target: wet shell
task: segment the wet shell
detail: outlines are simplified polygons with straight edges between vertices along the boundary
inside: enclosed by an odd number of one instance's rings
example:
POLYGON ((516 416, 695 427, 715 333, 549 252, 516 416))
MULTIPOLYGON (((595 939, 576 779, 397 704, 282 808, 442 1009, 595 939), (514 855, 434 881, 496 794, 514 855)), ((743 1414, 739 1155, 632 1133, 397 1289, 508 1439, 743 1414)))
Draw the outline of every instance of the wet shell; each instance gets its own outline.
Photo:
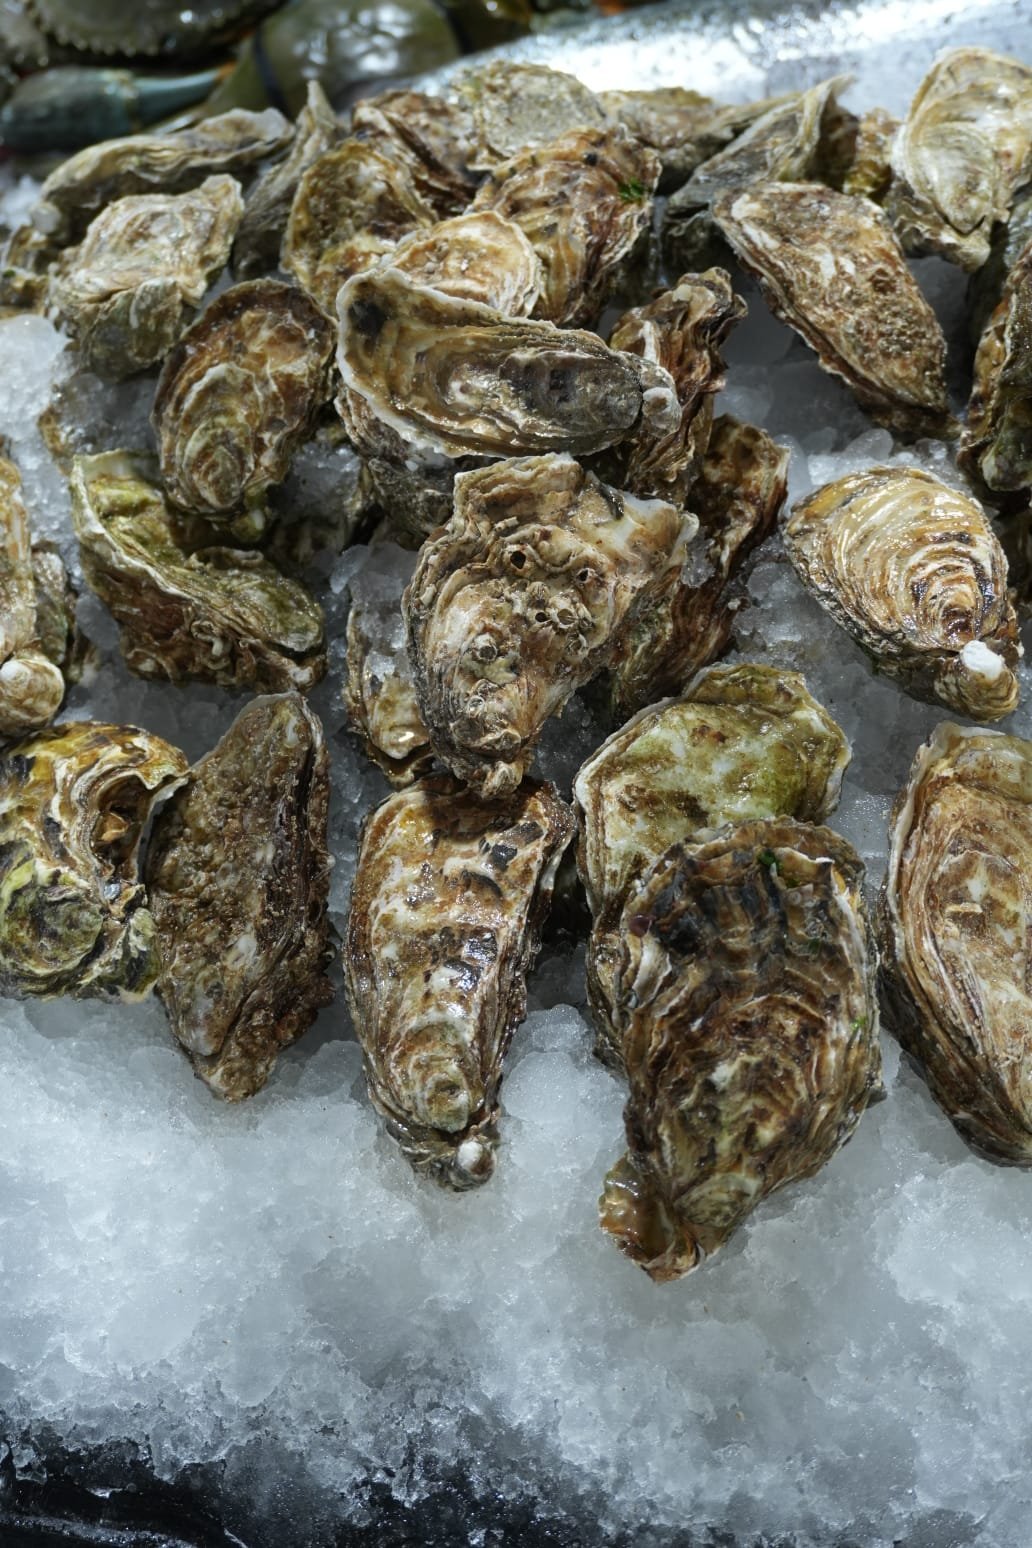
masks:
POLYGON ((994 222, 1006 221, 1015 190, 1032 175, 1032 70, 1015 60, 980 48, 951 49, 939 57, 917 91, 906 119, 893 144, 891 160, 893 180, 885 205, 907 252, 936 252, 970 272, 987 260, 994 222))
POLYGON ((652 219, 652 198, 661 170, 658 156, 621 128, 573 130, 546 144, 524 150, 495 169, 477 193, 473 209, 494 210, 522 227, 537 253, 544 269, 544 289, 535 314, 562 326, 588 325, 596 320, 625 263, 652 219))
POLYGON ((374 548, 364 566, 351 581, 343 693, 352 729, 360 736, 366 751, 395 787, 407 785, 429 771, 433 760, 429 734, 420 714, 401 605, 402 596, 416 566, 416 556, 393 543, 383 543, 374 548))
POLYGON ((208 287, 226 263, 244 207, 238 183, 228 175, 209 178, 197 189, 180 195, 131 195, 110 205, 94 219, 81 246, 66 252, 50 279, 49 306, 77 342, 86 368, 107 379, 118 380, 159 362, 184 331, 208 287))
POLYGON ((146 883, 157 934, 160 969, 156 985, 175 1036, 187 1053, 197 1075, 219 1096, 233 1101, 252 1095, 266 1083, 278 1053, 302 1034, 333 994, 324 972, 329 958, 327 914, 329 862, 327 847, 329 764, 320 722, 297 693, 251 700, 216 747, 191 770, 189 782, 158 817, 148 853, 146 883))
POLYGON ((641 712, 613 735, 584 763, 573 785, 580 826, 578 865, 594 920, 587 955, 588 994, 597 1031, 596 1053, 607 1062, 620 1066, 623 1052, 613 1019, 617 1002, 616 983, 622 948, 621 919, 630 888, 671 845, 727 823, 782 815, 817 823, 834 810, 851 751, 840 728, 808 692, 801 675, 767 666, 744 663, 707 669, 696 678, 682 698, 666 700, 641 712))
POLYGON ((653 1279, 662 1282, 689 1272, 722 1247, 760 1200, 779 1186, 816 1173, 851 1136, 871 1098, 881 1091, 874 953, 863 900, 863 866, 849 844, 828 829, 776 818, 723 828, 710 842, 675 844, 652 868, 627 902, 617 995, 630 1093, 625 1111, 628 1151, 607 1175, 600 1204, 600 1224, 653 1279))
POLYGON ((1032 1019, 1029 989, 1029 919, 1032 914, 1029 855, 1032 844, 1032 742, 946 722, 921 747, 891 816, 889 862, 879 910, 885 1013, 889 1027, 922 1066, 933 1095, 967 1141, 996 1160, 1032 1167, 1032 1019))
POLYGON ((419 230, 400 241, 391 254, 391 265, 417 282, 460 299, 480 302, 508 316, 525 317, 534 312, 545 285, 542 263, 521 227, 490 209, 470 212, 442 222, 425 231, 419 230))
POLYGON ((399 90, 355 102, 350 123, 354 137, 374 146, 391 161, 404 163, 413 187, 440 219, 456 215, 467 207, 479 180, 465 165, 471 129, 467 113, 456 104, 413 91, 399 90))
POLYGON ((842 184, 844 193, 866 197, 879 204, 884 200, 892 180, 891 153, 894 140, 901 122, 883 108, 875 108, 860 117, 851 159, 842 184))
POLYGON ((85 576, 120 625, 122 651, 129 669, 141 676, 180 682, 196 678, 229 687, 276 691, 311 688, 327 669, 322 611, 300 585, 282 575, 257 552, 209 546, 192 553, 183 545, 161 491, 153 458, 118 452, 74 460, 71 484, 74 522, 85 576))
POLYGON ((666 193, 683 185, 699 164, 713 156, 778 103, 773 99, 744 104, 722 104, 691 90, 679 87, 635 91, 605 91, 598 98, 611 118, 623 125, 634 137, 657 152, 661 160, 661 176, 657 192, 666 193))
POLYGON ((1014 610, 1008 596, 1006 558, 979 504, 917 468, 873 468, 825 485, 796 506, 784 530, 786 550, 805 586, 870 656, 877 669, 901 680, 910 693, 980 720, 997 720, 1017 707, 1019 690, 1014 671, 1021 653, 1014 610))
POLYGON ((549 905, 556 867, 575 830, 572 814, 550 786, 528 781, 504 800, 482 803, 446 777, 436 777, 394 794, 366 819, 352 896, 346 947, 346 980, 355 1028, 363 1047, 371 1099, 412 1166, 441 1184, 460 1190, 483 1183, 492 1174, 497 1143, 499 1089, 506 1052, 526 1006, 525 976, 537 953, 539 930, 549 905))
POLYGON ((36 592, 36 634, 41 651, 61 672, 66 684, 76 684, 93 672, 100 658, 97 650, 79 628, 77 621, 78 589, 73 585, 57 548, 48 541, 33 544, 32 563, 36 592))
POLYGON ((162 476, 170 499, 184 509, 210 518, 230 519, 245 506, 256 506, 270 486, 284 479, 294 452, 310 432, 316 413, 329 396, 334 329, 319 309, 297 288, 271 280, 254 280, 232 287, 213 300, 168 356, 158 383, 151 419, 158 439, 162 476))
POLYGON ((472 134, 468 164, 472 170, 489 171, 516 154, 554 140, 572 128, 606 128, 608 115, 600 99, 573 76, 538 65, 499 60, 470 70, 458 81, 458 100, 471 116, 472 134))
POLYGON ((1022 251, 1007 278, 1002 298, 983 331, 975 359, 973 386, 959 460, 964 468, 994 491, 1017 491, 1032 488, 1032 241, 1022 251))
POLYGON ((644 501, 609 488, 566 455, 504 460, 456 477, 453 519, 424 545, 404 602, 420 709, 436 753, 457 775, 485 796, 503 795, 516 787, 529 766, 540 731, 549 716, 559 712, 574 691, 609 664, 622 624, 662 581, 666 570, 683 565, 685 544, 696 528, 693 518, 660 501, 644 501))
POLYGON ((362 396, 376 415, 422 455, 509 454, 568 450, 576 455, 594 452, 630 434, 644 408, 640 366, 630 358, 610 351, 594 333, 559 329, 546 322, 508 318, 484 305, 451 297, 418 284, 395 269, 385 268, 353 278, 338 296, 340 331, 337 361, 347 394, 362 396))
POLYGON ((141 998, 150 990, 156 971, 153 923, 137 873, 137 849, 155 802, 182 784, 188 766, 181 753, 153 735, 138 729, 84 721, 57 725, 0 753, 0 848, 5 858, 0 880, 0 993, 17 996, 102 995, 141 998))
POLYGON ((144 0, 131 6, 113 5, 110 0, 30 0, 30 9, 42 27, 61 42, 89 54, 140 55, 180 53, 208 46, 219 36, 242 28, 248 22, 275 8, 275 0, 193 0, 187 9, 180 0, 144 0))
POLYGON ((59 665, 48 654, 45 641, 41 638, 37 589, 28 517, 21 495, 21 478, 13 463, 0 454, 0 738, 19 737, 44 726, 57 714, 65 694, 65 680, 59 665))
POLYGON ((878 422, 902 434, 946 436, 952 429, 944 372, 946 345, 939 323, 912 276, 884 213, 871 201, 835 192, 819 184, 765 183, 720 199, 714 207, 714 219, 747 270, 756 276, 774 313, 792 326, 817 353, 822 367, 845 380, 861 405, 878 422))

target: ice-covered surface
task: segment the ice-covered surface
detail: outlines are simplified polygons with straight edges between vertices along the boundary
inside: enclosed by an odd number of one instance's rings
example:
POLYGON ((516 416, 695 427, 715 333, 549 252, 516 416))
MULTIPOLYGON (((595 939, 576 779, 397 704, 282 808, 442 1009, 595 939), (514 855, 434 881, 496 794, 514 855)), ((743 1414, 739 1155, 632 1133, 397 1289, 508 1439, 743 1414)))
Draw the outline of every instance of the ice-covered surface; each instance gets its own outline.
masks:
MULTIPOLYGON (((1 1015, 0 1404, 9 1432, 50 1421, 71 1444, 127 1435, 147 1443, 162 1474, 199 1460, 225 1462, 224 1487, 252 1541, 283 1548, 329 1542, 330 1521, 360 1515, 370 1481, 416 1501, 453 1464, 479 1493, 529 1497, 569 1527, 554 1540, 596 1546, 620 1530, 636 1548, 711 1526, 745 1542, 789 1533, 797 1545, 1028 1548, 1032 1428, 1025 1386, 1032 1353, 1032 1179, 973 1157, 886 1040, 887 1096, 821 1176, 768 1201, 722 1257, 679 1285, 654 1286, 603 1239, 594 1220, 600 1177, 621 1146, 621 1087, 589 1057, 581 951, 542 959, 504 1085, 505 1139, 496 1178, 482 1192, 453 1198, 415 1179, 373 1121, 342 1000, 281 1060, 267 1090, 240 1109, 215 1103, 170 1042, 160 1009, 4 1003, 1 1015)), ((836 823, 880 874, 888 808, 919 742, 942 715, 872 676, 864 657, 803 592, 774 542, 759 556, 738 634, 743 653, 801 668, 855 745, 836 823)), ((831 73, 845 59, 861 66, 855 100, 900 107, 936 48, 964 37, 1015 47, 1028 6, 972 6, 962 16, 926 1, 731 26, 714 7, 702 19, 715 29, 692 84, 740 96, 831 73), (919 26, 933 42, 896 47, 919 26)), ((751 317, 732 339, 726 406, 793 445, 792 496, 854 467, 906 455, 952 478, 936 445, 899 452, 750 291, 751 317)), ((334 652, 330 676, 314 697, 334 755, 332 915, 342 925, 361 815, 388 787, 347 736, 338 688, 348 582, 368 560, 356 549, 322 568, 334 652)), ((45 321, 0 322, 0 433, 11 439, 40 528, 61 532, 67 508, 34 426, 63 344, 45 321)), ((70 712, 137 721, 198 755, 215 743, 235 710, 228 697, 202 686, 175 692, 128 678, 101 608, 82 606, 106 659, 94 686, 73 696, 70 712)), ((632 22, 664 47, 612 45, 601 81, 602 44, 583 50, 584 73, 596 85, 683 81, 685 54, 648 18, 632 22)), ((596 733, 588 708, 576 698, 544 737, 539 765, 565 783, 596 733)), ((93 403, 115 444, 146 419, 144 390, 93 403)), ((943 316, 957 318, 960 282, 936 263, 917 270, 943 316)), ((1032 672, 1021 668, 1026 705, 1006 729, 1032 733, 1032 672)), ((320 488, 336 453, 320 453, 311 471, 320 488)), ((580 67, 574 40, 557 63, 580 67)))

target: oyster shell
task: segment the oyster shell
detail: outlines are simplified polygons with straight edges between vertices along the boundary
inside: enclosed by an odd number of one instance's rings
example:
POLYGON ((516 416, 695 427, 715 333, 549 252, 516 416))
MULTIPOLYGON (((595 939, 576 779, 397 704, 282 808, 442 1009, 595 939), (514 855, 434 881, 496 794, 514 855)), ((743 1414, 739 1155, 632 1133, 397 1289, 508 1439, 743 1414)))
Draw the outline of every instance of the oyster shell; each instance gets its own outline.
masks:
POLYGON ((647 90, 603 91, 598 98, 608 114, 644 144, 656 151, 661 158, 661 174, 657 192, 668 193, 684 184, 699 164, 713 156, 783 99, 770 99, 744 104, 721 104, 692 90, 677 87, 647 90))
POLYGON ((892 180, 891 154, 893 142, 900 127, 900 120, 882 108, 877 107, 860 116, 851 159, 842 184, 842 192, 868 198, 880 204, 884 199, 892 180))
POLYGON ((0 738, 18 737, 46 725, 58 711, 65 694, 65 680, 59 665, 51 658, 40 635, 37 588, 27 513, 21 495, 21 478, 14 464, 0 454, 0 738))
POLYGON ((421 455, 508 454, 567 450, 576 455, 597 451, 628 435, 638 423, 643 409, 642 373, 636 361, 608 349, 594 333, 559 329, 546 322, 508 318, 486 306, 444 295, 389 267, 356 276, 340 291, 338 365, 345 387, 343 416, 348 423, 347 399, 356 395, 366 400, 373 413, 421 455))
POLYGON ((154 926, 137 873, 137 848, 155 802, 182 784, 188 766, 182 754, 157 737, 136 728, 83 721, 54 726, 0 752, 0 846, 5 862, 0 878, 0 993, 17 996, 100 995, 143 998, 155 977, 154 926))
POLYGON ((831 190, 820 184, 756 183, 746 191, 721 197, 714 206, 713 217, 746 269, 757 277, 773 313, 791 325, 817 353, 822 367, 845 380, 858 401, 876 421, 902 434, 944 436, 952 430, 944 372, 946 346, 940 325, 909 270, 884 213, 870 201, 831 190))
POLYGON ((466 155, 471 129, 469 118, 460 105, 414 91, 396 90, 355 102, 350 123, 354 137, 373 145, 391 160, 405 163, 413 186, 440 219, 455 215, 467 207, 479 179, 466 166, 466 155))
POLYGON ((351 602, 347 623, 347 643, 343 696, 352 728, 359 734, 367 752, 395 787, 402 787, 428 772, 433 760, 428 733, 420 715, 402 611, 402 595, 416 566, 416 556, 387 542, 376 547, 361 570, 350 582, 351 602))
POLYGON ((211 546, 192 553, 182 544, 160 488, 156 463, 147 456, 118 452, 74 460, 71 483, 73 516, 85 577, 113 614, 122 631, 121 648, 129 669, 141 676, 180 682, 196 678, 229 687, 276 691, 313 686, 326 670, 325 632, 321 610, 300 585, 282 575, 260 553, 211 546))
POLYGON ((817 823, 834 809, 851 752, 842 731, 810 694, 801 675, 769 666, 738 663, 702 671, 680 699, 670 699, 642 711, 612 736, 584 763, 573 784, 580 827, 578 865, 594 920, 587 953, 588 993, 596 1028, 596 1053, 608 1063, 620 1066, 623 1052, 614 1021, 623 936, 621 921, 629 890, 671 845, 727 823, 782 815, 817 823))
POLYGON ((1032 241, 1028 242, 1008 275, 1000 303, 994 310, 981 337, 974 364, 974 379, 958 462, 974 477, 981 480, 990 490, 1004 492, 1032 488, 1032 241))
POLYGON ((1032 841, 1032 742, 946 722, 917 752, 906 787, 899 793, 891 817, 888 868, 879 908, 885 1014, 890 1028, 922 1066, 935 1099, 967 1141, 996 1160, 1032 1166, 1032 1020, 1030 1016, 1027 923, 1032 909, 1027 858, 1032 841))
POLYGON ((940 55, 918 89, 891 151, 892 183, 885 204, 904 248, 909 252, 935 252, 971 272, 988 258, 994 222, 1006 221, 1014 193, 1032 175, 1032 70, 1015 60, 977 47, 954 48, 940 55))
POLYGON ((191 770, 190 779, 157 818, 147 857, 146 883, 157 934, 160 969, 156 985, 176 1038, 188 1054, 195 1072, 215 1094, 232 1101, 252 1095, 266 1083, 278 1053, 302 1034, 333 994, 324 972, 329 959, 327 914, 329 863, 327 844, 329 765, 320 721, 295 692, 248 702, 218 745, 191 770))
POLYGON ((471 206, 479 211, 493 209, 522 228, 540 258, 544 273, 544 289, 535 314, 561 325, 588 325, 597 318, 624 264, 651 221, 652 199, 661 169, 658 155, 620 127, 572 130, 545 144, 527 148, 497 167, 480 188, 471 206))
POLYGON ((253 280, 236 285, 214 299, 184 335, 163 364, 151 417, 158 440, 162 476, 170 499, 185 510, 228 523, 244 507, 256 507, 269 487, 285 478, 293 454, 311 430, 318 409, 329 398, 334 329, 312 301, 295 287, 272 280, 253 280))
POLYGON ((475 171, 490 171, 517 153, 550 142, 573 128, 606 128, 609 117, 600 99, 573 76, 543 66, 500 59, 469 70, 457 83, 458 102, 470 115, 472 137, 469 143, 468 166, 475 171))
POLYGON ((346 980, 354 1025, 363 1047, 371 1099, 412 1166, 441 1184, 460 1190, 484 1183, 494 1170, 501 1070, 514 1031, 526 1011, 525 976, 537 952, 539 929, 549 906, 556 867, 575 830, 572 814, 550 786, 528 781, 502 800, 484 803, 440 775, 392 795, 366 818, 352 896, 345 955, 346 980))
POLYGON ((743 596, 732 582, 745 557, 773 531, 786 494, 789 453, 761 430, 723 415, 714 422, 699 474, 686 499, 699 521, 699 534, 684 572, 669 572, 664 583, 636 614, 624 633, 610 673, 609 696, 615 723, 656 700, 681 691, 696 671, 716 658, 726 647, 743 596))
POLYGON ((93 220, 81 245, 66 252, 51 275, 48 298, 51 309, 77 342, 86 368, 105 378, 119 380, 160 361, 183 332, 208 287, 225 265, 244 206, 238 182, 225 175, 206 179, 198 188, 180 195, 138 195, 116 200, 93 220))
POLYGON ((1021 653, 1014 610, 1008 595, 1006 558, 979 504, 916 467, 876 467, 827 484, 796 505, 784 530, 785 548, 804 585, 871 657, 877 669, 899 679, 913 695, 946 705, 979 720, 997 720, 1017 707, 1019 689, 1014 670, 1021 653))
POLYGON ((862 895, 863 866, 852 847, 832 831, 779 817, 726 827, 708 842, 674 844, 652 868, 626 903, 617 999, 630 1093, 625 1111, 628 1151, 606 1176, 599 1221, 628 1256, 660 1283, 689 1272, 721 1247, 763 1197, 784 1184, 816 1173, 852 1135, 870 1099, 881 1091, 874 950, 862 895))
POLYGON ((425 544, 403 601, 420 708, 436 754, 460 777, 485 796, 503 795, 518 785, 530 763, 543 723, 611 660, 623 623, 663 580, 666 569, 683 565, 685 545, 695 530, 695 519, 660 501, 644 501, 609 488, 568 456, 506 459, 456 477, 453 519, 425 544))
POLYGON ((545 286, 542 264, 521 227, 490 209, 469 212, 439 223, 427 231, 418 230, 400 241, 391 254, 391 265, 419 283, 458 298, 482 303, 508 316, 523 317, 532 314, 545 286))
POLYGON ((93 670, 99 658, 96 648, 80 630, 77 621, 78 591, 71 581, 59 551, 50 542, 38 542, 32 547, 32 565, 35 582, 36 617, 36 636, 42 653, 60 669, 66 684, 77 684, 93 670))

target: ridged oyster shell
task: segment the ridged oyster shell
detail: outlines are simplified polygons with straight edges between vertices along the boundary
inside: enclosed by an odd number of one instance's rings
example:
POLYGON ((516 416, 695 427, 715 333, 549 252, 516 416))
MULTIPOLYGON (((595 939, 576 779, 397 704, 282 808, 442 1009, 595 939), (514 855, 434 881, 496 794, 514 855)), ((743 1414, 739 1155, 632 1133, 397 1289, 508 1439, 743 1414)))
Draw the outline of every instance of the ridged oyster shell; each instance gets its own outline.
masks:
POLYGON ((773 98, 746 104, 722 104, 692 90, 679 87, 646 90, 604 91, 598 97, 609 115, 643 143, 657 152, 661 160, 661 175, 657 192, 667 193, 682 186, 700 163, 709 159, 777 104, 773 98))
POLYGON ((606 128, 608 116, 601 100, 574 76, 544 66, 499 59, 485 66, 472 67, 457 81, 457 101, 467 110, 472 127, 468 165, 474 171, 490 171, 514 155, 553 140, 573 128, 606 128))
POLYGON ((783 531, 787 552, 805 586, 870 656, 877 669, 899 679, 910 693, 982 720, 997 720, 1017 707, 1019 688, 1014 671, 1021 653, 1014 610, 1008 595, 1006 558, 979 503, 915 467, 875 467, 825 485, 796 505, 783 531))
POLYGON ((55 663, 41 638, 37 585, 27 512, 21 494, 21 478, 14 464, 0 453, 0 738, 23 736, 48 724, 59 710, 65 694, 65 681, 59 663, 55 663))
POLYGON ((140 999, 150 990, 157 970, 153 922, 137 872, 137 849, 154 805, 183 782, 188 766, 182 754, 159 738, 136 728, 83 721, 56 725, 0 752, 0 850, 5 858, 0 880, 0 993, 18 996, 116 996, 140 999))
POLYGON ((501 801, 481 802, 446 777, 434 777, 391 796, 366 819, 351 901, 346 950, 346 979, 354 1024, 363 1047, 371 1099, 412 1166, 441 1184, 460 1190, 483 1183, 492 1174, 498 1137, 498 1101, 504 1058, 526 1005, 525 976, 537 953, 539 929, 547 912, 557 864, 575 829, 572 814, 550 786, 528 781, 501 801))
POLYGON ((400 241, 390 255, 391 265, 419 283, 460 299, 480 302, 510 317, 526 317, 533 313, 544 288, 544 273, 541 261, 521 227, 491 209, 465 213, 441 222, 425 231, 419 229, 400 241))
POLYGON ((895 137, 900 127, 900 120, 880 106, 860 115, 849 165, 842 183, 842 192, 868 198, 879 204, 884 200, 892 181, 891 153, 895 137))
POLYGON ((630 1089, 625 1115, 629 1151, 607 1174, 600 1204, 600 1224, 653 1279, 662 1282, 689 1272, 722 1246, 762 1198, 780 1186, 818 1171, 851 1136, 870 1099, 881 1090, 874 952, 863 899, 863 865, 847 842, 829 830, 781 817, 726 827, 708 842, 674 844, 630 895, 622 921, 624 940, 618 983, 619 1028, 630 1089))
POLYGON ((1032 242, 1027 243, 1006 279, 1001 300, 988 320, 975 357, 973 385, 959 459, 962 466, 994 492, 1024 491, 1032 487, 1032 242))
POLYGON ((480 179, 468 169, 467 160, 472 131, 469 116, 460 103, 401 88, 357 101, 351 111, 351 129, 355 137, 380 149, 391 160, 405 164, 413 186, 439 218, 448 218, 466 209, 480 179))
POLYGON ((403 601, 420 706, 435 751, 454 773, 487 797, 515 789, 529 766, 540 731, 549 716, 558 713, 574 691, 609 664, 622 624, 663 580, 666 570, 683 565, 686 541, 695 533, 694 518, 661 501, 644 501, 608 487, 567 455, 505 460, 457 476, 453 519, 425 544, 403 601))
POLYGON ((147 857, 146 884, 157 933, 160 968, 156 985, 174 1033, 198 1075, 216 1095, 232 1101, 252 1095, 266 1083, 279 1051, 298 1038, 333 995, 325 970, 329 957, 326 913, 330 862, 327 850, 329 764, 320 722, 296 692, 254 699, 245 706, 218 745, 191 769, 189 780, 157 818, 147 857))
POLYGON ((416 556, 389 542, 375 547, 360 572, 350 581, 351 603, 347 619, 345 672, 343 695, 352 729, 360 735, 366 751, 395 787, 403 787, 430 770, 433 758, 427 731, 420 714, 402 610, 402 595, 415 570, 416 556))

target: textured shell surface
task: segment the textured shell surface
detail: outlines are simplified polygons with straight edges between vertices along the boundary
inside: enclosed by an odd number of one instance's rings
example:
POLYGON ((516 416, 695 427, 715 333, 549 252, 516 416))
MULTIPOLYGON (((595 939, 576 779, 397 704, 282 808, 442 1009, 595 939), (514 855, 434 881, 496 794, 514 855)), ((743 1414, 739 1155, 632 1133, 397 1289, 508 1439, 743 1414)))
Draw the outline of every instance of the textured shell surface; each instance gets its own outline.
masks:
POLYGON ((466 167, 470 129, 468 115, 456 104, 415 91, 397 90, 355 102, 351 116, 351 130, 356 138, 379 149, 388 159, 405 163, 414 188, 440 219, 460 213, 468 204, 480 179, 466 167))
POLYGON ((462 1190, 485 1182, 493 1171, 498 1135, 498 1102, 505 1055, 526 1006, 525 976, 537 953, 539 930, 549 904, 557 865, 575 830, 572 814, 550 785, 528 781, 500 801, 482 802, 444 775, 422 780, 387 799, 366 819, 352 896, 346 947, 346 979, 354 1022, 363 1047, 370 1096, 413 1168, 443 1185, 462 1190))
POLYGON ((853 151, 842 184, 843 192, 868 198, 880 204, 889 190, 892 178, 891 155, 893 145, 901 121, 882 107, 876 107, 859 116, 853 151))
POLYGON ((472 170, 490 171, 503 162, 530 147, 541 146, 574 128, 605 128, 609 117, 601 100, 574 76, 541 65, 498 60, 483 66, 471 67, 457 83, 457 99, 471 115, 473 136, 468 162, 472 170))
POLYGON ((352 729, 361 737, 367 752, 396 787, 404 786, 428 771, 433 760, 428 734, 420 713, 402 611, 402 595, 416 567, 416 555, 389 542, 377 545, 350 586, 351 600, 347 623, 343 695, 352 729))
POLYGON ((607 1175, 600 1205, 600 1222, 624 1251, 658 1282, 679 1277, 719 1249, 767 1193, 818 1171, 852 1135, 870 1098, 881 1091, 874 947, 863 899, 863 867, 851 845, 828 829, 777 817, 728 826, 707 842, 674 844, 652 867, 626 903, 617 993, 618 1027, 630 1089, 625 1115, 628 1151, 607 1175))
POLYGON ((909 692, 981 720, 997 720, 1016 708, 1020 689, 1014 671, 1021 653, 1015 613, 1008 594, 1006 557, 980 504, 917 467, 874 467, 827 484, 796 505, 783 531, 787 552, 803 583, 870 656, 877 669, 900 679, 909 692))
POLYGON ((692 90, 681 87, 662 87, 649 90, 605 91, 599 94, 599 99, 609 115, 643 143, 656 151, 661 157, 661 174, 658 192, 665 193, 682 186, 700 164, 713 156, 776 104, 773 99, 741 104, 723 104, 692 90))
POLYGON ((846 381, 860 404, 876 421, 901 434, 944 436, 953 431, 945 378, 946 343, 937 317, 919 289, 884 213, 873 202, 816 184, 771 183, 756 184, 743 192, 720 197, 713 209, 714 220, 747 270, 757 277, 770 307, 814 348, 823 367, 846 381))
POLYGON ((186 511, 230 521, 244 506, 257 506, 270 486, 284 479, 295 451, 311 432, 318 410, 330 395, 330 374, 334 340, 332 324, 308 296, 296 287, 268 279, 241 282, 213 299, 164 361, 151 416, 158 442, 162 476, 170 499, 186 511))
POLYGON ((878 910, 886 1023, 922 1067, 934 1096, 963 1136, 980 1151, 1000 1161, 1032 1167, 1032 1025, 1029 960, 1032 883, 1027 857, 1032 840, 1032 743, 1016 737, 945 722, 919 750, 891 818, 888 868, 878 910))
POLYGON ((622 938, 621 920, 630 888, 671 845, 727 823, 779 816, 819 823, 835 808, 850 752, 845 736, 829 714, 809 695, 802 675, 764 664, 737 663, 703 670, 680 698, 667 700, 643 710, 604 742, 582 767, 573 785, 580 828, 578 865, 593 916, 587 963, 588 991, 597 1033, 597 1052, 609 1062, 619 1064, 623 1056, 614 1022, 622 938))
POLYGON ((147 855, 146 885, 157 932, 159 971, 156 985, 175 1035, 200 1078, 220 1097, 239 1101, 265 1085, 279 1051, 300 1036, 333 994, 325 972, 329 959, 327 909, 329 862, 327 843, 329 764, 321 724, 298 693, 252 699, 243 709, 218 745, 192 768, 188 781, 158 816, 147 855))
POLYGON ((88 677, 98 663, 98 652, 79 627, 77 617, 79 590, 73 583, 58 548, 46 540, 32 544, 32 563, 35 585, 36 617, 36 638, 43 653, 61 672, 67 685, 88 677))
POLYGON ((988 257, 994 223, 1007 220, 1014 192, 1032 175, 1032 69, 1014 59, 978 47, 952 49, 940 55, 918 90, 891 149, 892 182, 885 204, 907 252, 936 252, 968 271, 978 268, 988 257))
POLYGON ((508 459, 456 476, 453 519, 425 544, 403 601, 420 706, 435 751, 455 774, 487 796, 514 790, 528 768, 544 722, 610 661, 623 623, 671 568, 680 569, 696 520, 665 502, 643 500, 610 488, 568 456, 551 455, 537 458, 508 459))
POLYGON ((490 209, 471 211, 443 221, 426 231, 419 230, 402 239, 391 253, 390 264, 419 283, 460 299, 478 301, 510 317, 528 317, 534 312, 544 288, 544 273, 541 261, 521 227, 490 209))
POLYGON ((995 492, 1028 490, 1032 485, 1032 240, 1021 251, 1007 277, 1001 300, 991 315, 982 334, 975 357, 973 384, 959 459, 966 470, 995 492))
POLYGON ((104 378, 120 379, 159 362, 184 331, 208 287, 225 266, 244 207, 238 182, 226 174, 206 179, 198 188, 179 195, 132 195, 115 201, 94 218, 81 245, 66 251, 50 277, 48 304, 78 344, 84 366, 104 378))
POLYGON ((115 617, 122 632, 121 649, 131 672, 177 682, 196 678, 229 687, 275 691, 311 688, 326 670, 325 630, 321 609, 300 584, 282 575, 267 559, 253 551, 211 546, 192 552, 183 544, 161 490, 156 462, 149 456, 117 452, 75 459, 71 481, 74 524, 86 579, 115 617))
POLYGON ((30 9, 41 25, 62 43, 93 54, 130 55, 166 54, 200 48, 233 27, 238 27, 274 8, 276 0, 191 0, 188 7, 179 0, 135 0, 132 6, 114 5, 107 0, 30 0, 30 9))
POLYGON ((148 993, 157 970, 153 921, 137 871, 137 848, 155 803, 182 783, 188 768, 184 755, 159 738, 137 728, 84 721, 56 725, 0 752, 0 848, 5 856, 0 886, 0 992, 14 996, 100 995, 139 998, 148 993))
POLYGON ((66 690, 60 662, 50 657, 39 628, 37 585, 28 516, 21 492, 21 478, 14 464, 0 453, 0 738, 19 737, 48 724, 60 708, 66 690))
POLYGON ((459 299, 422 285, 394 268, 356 275, 338 294, 339 336, 337 362, 346 391, 364 398, 374 413, 421 455, 516 454, 567 450, 576 455, 597 451, 629 435, 641 419, 643 405, 642 369, 637 361, 609 349, 597 335, 579 330, 560 330, 548 322, 508 317, 483 304, 459 299))
POLYGON ((562 326, 590 325, 597 319, 629 256, 652 221, 652 198, 659 179, 660 163, 657 154, 620 127, 571 130, 549 142, 523 150, 494 169, 477 192, 473 208, 492 209, 521 226, 542 262, 545 285, 534 314, 562 326))

